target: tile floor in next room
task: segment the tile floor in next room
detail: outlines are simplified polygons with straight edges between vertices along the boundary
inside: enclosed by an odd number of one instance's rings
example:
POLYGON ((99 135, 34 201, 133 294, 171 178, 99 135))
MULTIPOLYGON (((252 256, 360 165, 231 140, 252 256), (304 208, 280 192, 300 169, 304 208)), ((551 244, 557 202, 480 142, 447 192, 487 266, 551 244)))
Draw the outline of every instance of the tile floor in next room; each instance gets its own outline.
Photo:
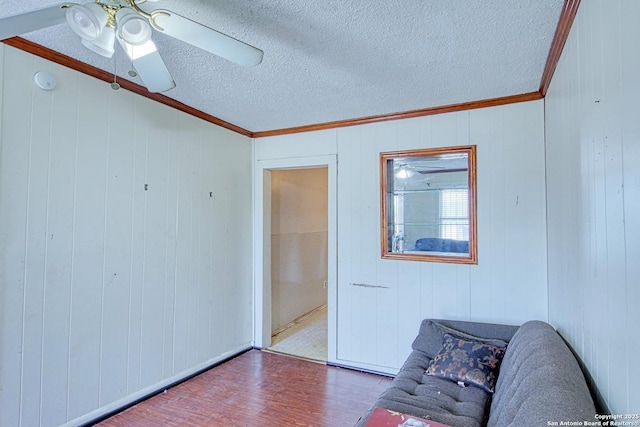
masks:
POLYGON ((299 318, 286 328, 272 337, 272 344, 267 350, 291 355, 321 362, 326 362, 328 354, 327 344, 328 342, 328 327, 327 320, 328 312, 326 304, 314 310, 299 318))

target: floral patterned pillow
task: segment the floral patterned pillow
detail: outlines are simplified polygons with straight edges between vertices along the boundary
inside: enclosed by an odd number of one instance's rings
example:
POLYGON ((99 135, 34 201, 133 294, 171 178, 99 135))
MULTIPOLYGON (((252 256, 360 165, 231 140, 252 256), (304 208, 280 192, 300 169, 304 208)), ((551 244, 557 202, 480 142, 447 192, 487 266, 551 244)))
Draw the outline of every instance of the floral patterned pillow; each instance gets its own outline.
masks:
POLYGON ((463 340, 448 334, 444 334, 444 342, 441 350, 430 363, 426 374, 480 387, 489 392, 493 393, 500 365, 506 349, 505 347, 499 347, 485 343, 463 340))

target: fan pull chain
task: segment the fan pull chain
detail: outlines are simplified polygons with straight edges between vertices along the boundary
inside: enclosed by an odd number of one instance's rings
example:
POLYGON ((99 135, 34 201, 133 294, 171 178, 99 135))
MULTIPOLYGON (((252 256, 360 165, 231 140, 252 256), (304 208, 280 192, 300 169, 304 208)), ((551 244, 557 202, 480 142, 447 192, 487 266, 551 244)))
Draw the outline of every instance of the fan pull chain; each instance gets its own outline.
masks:
POLYGON ((117 55, 115 52, 113 56, 114 58, 114 79, 110 86, 114 90, 119 90, 120 88, 119 82, 118 84, 117 82, 117 76, 116 78, 117 72, 117 55))
POLYGON ((130 67, 130 71, 129 69, 128 74, 130 77, 134 77, 134 78, 138 76, 138 74, 133 65, 133 62, 132 57, 129 57, 130 67))

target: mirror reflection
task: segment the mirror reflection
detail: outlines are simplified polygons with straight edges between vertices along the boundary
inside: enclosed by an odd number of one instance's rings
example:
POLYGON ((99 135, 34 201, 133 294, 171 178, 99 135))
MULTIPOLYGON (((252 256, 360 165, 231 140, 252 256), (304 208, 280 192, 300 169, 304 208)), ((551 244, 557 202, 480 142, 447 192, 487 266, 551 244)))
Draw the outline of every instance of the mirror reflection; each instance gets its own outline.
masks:
POLYGON ((383 223, 383 257, 448 262, 475 263, 475 198, 474 194, 475 172, 475 146, 386 153, 381 153, 381 163, 383 182, 383 207, 382 211, 383 223))

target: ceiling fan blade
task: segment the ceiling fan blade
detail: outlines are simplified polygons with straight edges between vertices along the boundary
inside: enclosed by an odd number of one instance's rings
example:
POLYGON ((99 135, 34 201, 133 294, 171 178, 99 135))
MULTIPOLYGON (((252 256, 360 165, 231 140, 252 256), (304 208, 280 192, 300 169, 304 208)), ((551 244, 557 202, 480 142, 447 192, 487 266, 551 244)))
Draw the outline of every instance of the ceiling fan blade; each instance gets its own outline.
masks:
POLYGON ((263 56, 263 51, 257 48, 191 20, 166 10, 156 10, 151 13, 150 22, 155 29, 161 32, 216 55, 243 66, 253 66, 261 63, 263 56))
POLYGON ((62 3, 57 5, 35 10, 28 12, 7 17, 0 19, 0 40, 2 40, 36 30, 55 25, 65 23, 67 6, 73 5, 70 3, 62 3))
POLYGON ((150 40, 143 44, 137 46, 129 44, 119 37, 117 37, 120 44, 132 62, 133 66, 147 89, 151 92, 164 92, 176 87, 175 83, 159 53, 158 52, 154 43, 150 40))

